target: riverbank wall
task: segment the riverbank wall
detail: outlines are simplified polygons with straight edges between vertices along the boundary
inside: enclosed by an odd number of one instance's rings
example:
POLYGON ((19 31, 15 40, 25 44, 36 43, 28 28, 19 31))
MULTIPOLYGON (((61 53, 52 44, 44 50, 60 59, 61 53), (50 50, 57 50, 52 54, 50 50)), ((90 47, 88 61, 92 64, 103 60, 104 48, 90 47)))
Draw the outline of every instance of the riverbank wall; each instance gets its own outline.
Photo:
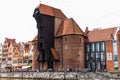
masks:
POLYGON ((1 74, 0 72, 0 77, 7 78, 24 78, 22 79, 27 78, 27 79, 29 78, 38 79, 36 78, 41 79, 76 79, 77 77, 77 73, 75 72, 71 72, 67 73, 63 72, 2 72, 1 74))
POLYGON ((110 73, 106 72, 92 73, 94 72, 0 72, 0 77, 3 78, 19 78, 26 79, 24 78, 29 79, 47 79, 62 80, 70 79, 74 80, 89 79, 96 79, 101 80, 106 79, 104 80, 109 79, 120 79, 120 77, 117 75, 111 75, 110 73))

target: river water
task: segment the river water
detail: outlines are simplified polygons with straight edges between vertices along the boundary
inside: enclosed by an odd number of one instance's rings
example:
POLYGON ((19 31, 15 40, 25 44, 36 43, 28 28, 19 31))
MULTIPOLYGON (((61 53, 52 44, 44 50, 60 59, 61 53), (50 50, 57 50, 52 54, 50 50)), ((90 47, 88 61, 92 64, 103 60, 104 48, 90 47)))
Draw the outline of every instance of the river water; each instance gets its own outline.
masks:
POLYGON ((24 79, 20 78, 22 79, 18 78, 20 79, 14 78, 0 78, 0 80, 45 80, 43 79, 24 79))

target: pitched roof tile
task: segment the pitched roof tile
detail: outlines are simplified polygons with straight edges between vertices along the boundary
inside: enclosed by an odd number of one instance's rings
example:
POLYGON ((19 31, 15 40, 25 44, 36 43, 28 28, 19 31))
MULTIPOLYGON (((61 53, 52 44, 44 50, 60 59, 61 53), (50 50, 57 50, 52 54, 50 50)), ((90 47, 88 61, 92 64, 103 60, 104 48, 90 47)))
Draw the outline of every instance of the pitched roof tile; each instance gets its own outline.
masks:
POLYGON ((16 43, 15 39, 6 38, 6 41, 9 43, 16 43))
POLYGON ((111 40, 115 34, 117 27, 113 27, 113 28, 102 29, 98 29, 91 31, 89 31, 87 35, 89 40, 89 42, 93 42, 102 41, 111 40))
POLYGON ((55 60, 59 60, 59 57, 55 49, 54 48, 50 48, 50 49, 55 60))
POLYGON ((67 18, 62 12, 60 9, 55 8, 42 4, 41 4, 36 8, 39 8, 40 13, 43 14, 51 16, 53 16, 65 19, 67 18))
POLYGON ((69 19, 64 20, 62 24, 58 30, 57 35, 56 33, 56 37, 70 34, 79 34, 84 35, 84 33, 77 24, 77 23, 71 18, 69 19))

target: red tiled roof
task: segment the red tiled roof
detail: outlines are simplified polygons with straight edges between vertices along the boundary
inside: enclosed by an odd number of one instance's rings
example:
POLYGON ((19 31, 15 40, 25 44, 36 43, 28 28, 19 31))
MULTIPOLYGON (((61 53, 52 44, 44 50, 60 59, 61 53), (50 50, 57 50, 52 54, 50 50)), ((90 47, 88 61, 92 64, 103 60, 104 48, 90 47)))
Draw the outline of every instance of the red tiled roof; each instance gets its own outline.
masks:
POLYGON ((58 30, 56 35, 57 37, 60 36, 71 34, 79 34, 84 35, 84 33, 77 24, 71 17, 70 19, 68 19, 64 20, 64 21, 58 30))
POLYGON ((6 38, 6 41, 9 43, 16 43, 15 39, 6 38))
POLYGON ((40 13, 43 14, 51 16, 59 17, 60 18, 67 19, 67 18, 62 12, 60 9, 55 8, 42 4, 41 4, 36 8, 39 8, 40 13))
POLYGON ((55 60, 59 60, 59 57, 55 49, 54 48, 50 48, 51 51, 55 60))
POLYGON ((115 34, 115 30, 116 32, 117 27, 113 27, 113 28, 102 29, 98 29, 91 31, 89 31, 87 35, 89 40, 89 42, 93 42, 102 41, 111 40, 115 34))

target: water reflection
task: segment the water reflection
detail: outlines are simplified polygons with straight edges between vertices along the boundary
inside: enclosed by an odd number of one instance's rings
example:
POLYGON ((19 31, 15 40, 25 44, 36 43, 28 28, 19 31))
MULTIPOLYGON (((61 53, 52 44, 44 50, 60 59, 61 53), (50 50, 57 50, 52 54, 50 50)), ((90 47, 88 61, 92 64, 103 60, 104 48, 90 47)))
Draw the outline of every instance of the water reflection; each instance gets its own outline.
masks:
POLYGON ((18 78, 20 79, 14 78, 0 78, 0 80, 44 80, 42 79, 22 79, 18 78))

